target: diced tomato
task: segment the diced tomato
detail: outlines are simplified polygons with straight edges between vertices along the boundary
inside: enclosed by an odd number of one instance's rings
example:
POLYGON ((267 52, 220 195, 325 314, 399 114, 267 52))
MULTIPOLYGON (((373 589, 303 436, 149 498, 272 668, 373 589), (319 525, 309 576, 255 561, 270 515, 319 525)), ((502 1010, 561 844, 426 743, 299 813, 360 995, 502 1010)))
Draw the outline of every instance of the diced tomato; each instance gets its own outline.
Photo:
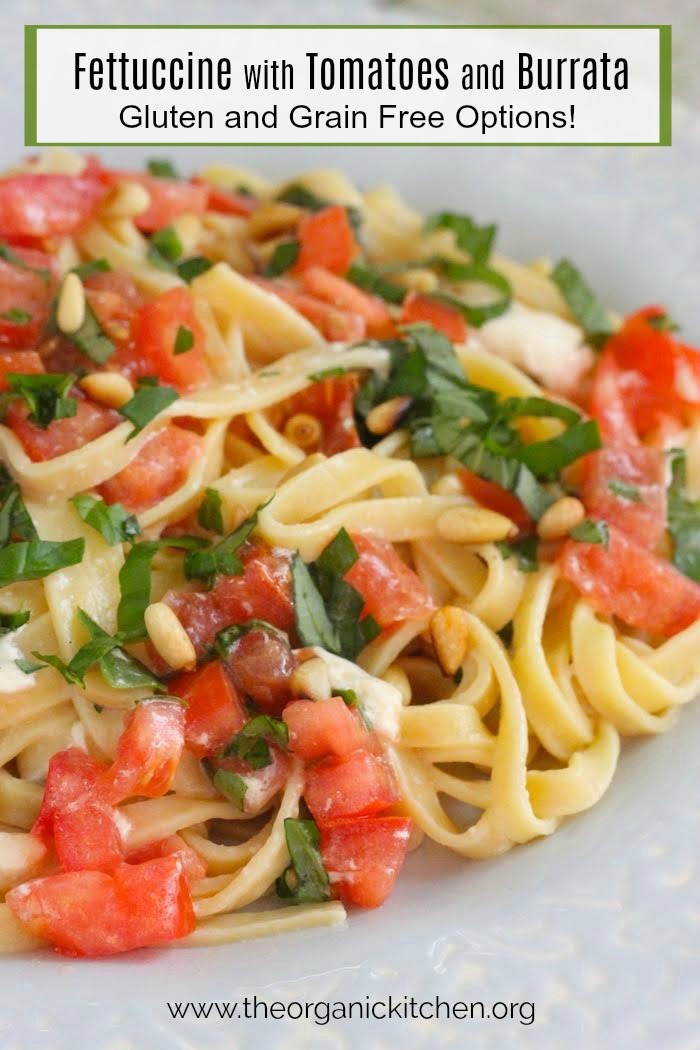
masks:
POLYGON ((504 515, 514 522, 521 532, 530 532, 534 528, 532 519, 519 500, 511 493, 496 483, 481 478, 471 471, 465 468, 459 468, 458 473, 461 484, 466 494, 472 497, 479 505, 504 515))
POLYGON ((233 190, 227 190, 209 183, 199 177, 192 177, 191 182, 196 185, 205 187, 207 191, 207 198, 205 210, 226 214, 236 215, 246 217, 260 204, 255 197, 249 194, 237 192, 233 190))
POLYGON ((165 700, 152 700, 138 704, 127 718, 118 746, 116 758, 107 775, 107 793, 110 801, 116 803, 133 796, 160 797, 169 790, 183 751, 185 738, 185 717, 183 708, 176 702, 165 700))
POLYGON ((74 747, 56 753, 50 758, 43 796, 39 812, 32 828, 32 833, 45 840, 53 834, 54 822, 57 813, 76 807, 98 795, 104 769, 101 764, 79 748, 74 747))
POLYGON ((118 828, 115 809, 100 796, 101 786, 93 798, 85 798, 69 807, 59 809, 54 818, 53 825, 54 844, 63 871, 89 870, 111 872, 123 861, 124 855, 121 836, 118 828))
POLYGON ((168 682, 168 691, 186 701, 185 722, 185 741, 187 748, 199 757, 211 756, 221 750, 243 726, 247 718, 243 702, 234 685, 229 671, 221 660, 213 660, 196 671, 179 674, 168 682))
POLYGON ((0 259, 0 347, 9 347, 16 349, 31 347, 36 344, 47 323, 52 290, 49 278, 51 273, 51 260, 49 256, 37 251, 17 247, 13 250, 32 270, 0 259), (20 320, 13 320, 13 311, 21 311, 20 320), (34 270, 47 270, 47 280, 34 270))
POLYGON ((99 491, 108 504, 118 502, 132 511, 141 511, 163 500, 185 483, 191 467, 202 455, 203 445, 201 436, 174 424, 169 424, 154 434, 144 445, 128 466, 100 486, 99 491))
POLYGON ((201 213, 206 209, 208 197, 208 188, 204 185, 185 182, 175 179, 160 178, 140 172, 120 172, 107 172, 110 181, 114 184, 125 181, 136 182, 146 189, 150 198, 150 206, 133 220, 140 230, 150 233, 167 226, 184 213, 201 213))
POLYGON ((191 294, 185 287, 177 287, 168 290, 143 305, 136 314, 133 325, 133 343, 131 363, 124 361, 125 370, 131 379, 149 375, 157 375, 162 382, 184 392, 202 386, 209 377, 205 354, 205 338, 203 330, 195 315, 194 302, 191 294), (193 339, 192 348, 180 353, 175 352, 177 336, 181 328, 187 329, 193 339))
POLYGON ((353 533, 352 538, 359 556, 357 561, 345 576, 345 580, 358 590, 365 602, 363 615, 371 615, 383 629, 409 619, 419 619, 428 616, 436 608, 429 593, 417 575, 402 560, 391 543, 379 536, 367 533, 353 533))
POLYGON ((294 615, 289 552, 265 547, 261 544, 248 544, 241 553, 245 573, 239 576, 219 576, 210 591, 189 593, 168 592, 165 599, 181 620, 199 655, 203 654, 207 646, 213 643, 216 633, 224 627, 245 622, 251 619, 261 619, 287 632, 294 624, 294 615))
POLYGON ((329 875, 332 889, 345 903, 366 908, 378 907, 389 897, 405 858, 412 826, 410 819, 389 816, 385 817, 366 817, 354 820, 341 820, 325 826, 320 833, 320 847, 324 865, 329 875))
POLYGON ((283 429, 287 421, 297 414, 307 414, 318 420, 322 428, 319 450, 329 456, 361 445, 354 419, 354 400, 359 384, 358 375, 353 373, 324 379, 311 384, 272 410, 271 417, 278 428, 283 429))
POLYGON ((418 323, 426 323, 432 326, 444 335, 453 343, 463 343, 467 340, 468 330, 465 319, 457 309, 434 297, 413 292, 409 292, 403 302, 399 323, 404 325, 418 323))
POLYGON ((379 298, 363 291, 346 279, 318 266, 312 266, 302 272, 300 279, 304 290, 310 295, 344 311, 362 317, 365 323, 367 334, 370 338, 386 339, 394 337, 396 333, 396 327, 386 304, 379 298))
POLYGON ((285 637, 265 630, 253 630, 243 635, 230 649, 228 659, 235 681, 241 692, 253 699, 257 705, 267 712, 278 714, 290 697, 289 679, 296 666, 296 659, 285 637))
POLYGON ((134 319, 143 302, 142 297, 129 273, 120 270, 95 273, 84 280, 87 300, 104 332, 117 347, 117 353, 109 358, 107 368, 115 368, 128 374, 119 364, 123 348, 128 345, 134 319))
POLYGON ((195 920, 187 878, 179 857, 174 854, 136 865, 122 864, 110 875, 95 871, 77 871, 48 876, 15 887, 6 897, 6 902, 19 921, 35 936, 48 939, 63 953, 79 956, 108 955, 159 944, 183 937, 194 930, 195 920))
POLYGON ((288 703, 283 712, 283 719, 288 726, 290 750, 305 761, 310 761, 330 755, 343 758, 353 751, 366 745, 370 736, 358 715, 349 708, 340 696, 320 701, 298 700, 288 703))
POLYGON ((623 369, 640 373, 647 380, 657 397, 669 400, 659 408, 667 408, 675 402, 691 405, 700 405, 700 352, 682 343, 669 331, 658 330, 653 324, 654 319, 664 316, 663 308, 651 306, 638 311, 627 318, 618 332, 607 342, 606 347, 613 355, 618 365, 623 369))
POLYGON ((700 586, 682 574, 668 561, 656 556, 615 527, 610 527, 610 544, 607 549, 602 544, 590 544, 567 540, 559 557, 560 571, 599 613, 617 617, 629 626, 644 630, 657 637, 674 635, 694 622, 700 615, 700 586))
POLYGON ((666 498, 664 458, 662 451, 638 445, 604 448, 587 456, 583 465, 581 497, 590 516, 602 518, 618 527, 630 537, 650 549, 654 549, 664 532, 666 525, 666 498), (616 483, 631 487, 631 496, 626 496, 615 488, 616 483))
POLYGON ((184 873, 190 883, 206 877, 206 865, 197 852, 193 849, 177 833, 129 853, 127 860, 131 864, 138 864, 161 857, 174 855, 180 860, 184 873))
POLYGON ((40 238, 73 232, 92 215, 105 192, 105 187, 94 166, 88 165, 81 175, 73 176, 45 173, 23 174, 6 177, 0 180, 0 238, 4 240, 16 238, 40 238))
POLYGON ((234 758, 217 759, 214 763, 215 767, 234 773, 242 778, 246 786, 246 790, 243 803, 243 810, 250 815, 256 815, 267 810, 274 799, 284 789, 289 773, 289 757, 276 747, 270 744, 271 763, 258 769, 253 769, 241 760, 234 758))
POLYGON ((359 315, 342 310, 321 300, 306 294, 288 284, 263 278, 252 278, 255 284, 276 295, 312 323, 329 342, 355 342, 364 339, 366 335, 366 327, 364 319, 359 315))
POLYGON ((304 797, 309 810, 320 827, 339 819, 372 814, 390 807, 398 801, 399 797, 392 773, 384 757, 365 749, 359 749, 342 759, 325 759, 306 769, 304 797))
POLYGON ((625 374, 618 366, 611 351, 605 349, 599 359, 594 374, 590 400, 590 413, 598 421, 604 444, 623 444, 628 446, 639 444, 639 437, 632 417, 631 404, 643 395, 644 383, 639 374, 629 373, 625 374))
MULTIPOLYGON (((72 417, 57 419, 45 428, 41 428, 29 420, 29 408, 26 403, 13 400, 7 408, 5 422, 16 434, 28 456, 34 461, 47 461, 80 448, 112 429, 121 419, 115 412, 84 397, 78 395, 76 414, 72 417)), ((78 394, 74 389, 71 396, 78 394)))
POLYGON ((44 372, 44 366, 38 353, 30 350, 22 351, 0 351, 0 391, 6 391, 9 387, 7 373, 26 374, 40 374, 44 372))
POLYGON ((344 274, 359 252, 359 248, 346 209, 340 205, 331 205, 318 211, 304 215, 298 224, 297 233, 300 249, 293 269, 297 272, 301 272, 313 266, 318 266, 337 274, 344 274))

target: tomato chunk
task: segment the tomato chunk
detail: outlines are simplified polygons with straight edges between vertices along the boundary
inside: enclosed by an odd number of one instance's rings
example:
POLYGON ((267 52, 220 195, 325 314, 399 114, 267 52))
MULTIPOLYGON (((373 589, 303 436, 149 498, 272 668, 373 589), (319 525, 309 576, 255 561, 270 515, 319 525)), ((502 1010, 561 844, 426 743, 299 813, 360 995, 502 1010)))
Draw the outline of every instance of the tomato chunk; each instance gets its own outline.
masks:
POLYGON ((339 309, 322 300, 306 294, 287 284, 262 278, 254 278, 254 283, 279 297, 308 320, 330 342, 355 342, 364 339, 366 334, 365 320, 358 314, 339 309))
POLYGON ((184 873, 190 883, 206 877, 206 865, 197 852, 193 849, 177 833, 152 843, 138 850, 130 852, 127 859, 130 864, 138 864, 161 857, 174 855, 180 860, 184 873))
POLYGON ((95 871, 73 871, 45 877, 15 887, 7 896, 6 902, 19 921, 34 935, 50 940, 62 953, 78 956, 108 955, 159 944, 186 936, 196 925, 187 878, 181 860, 174 854, 135 865, 122 864, 111 875, 95 871))
POLYGON ((236 774, 244 781, 246 789, 243 801, 243 811, 250 815, 256 815, 267 810, 274 799, 284 789, 289 773, 289 757, 276 747, 270 744, 271 763, 258 769, 253 769, 237 758, 218 759, 213 762, 216 767, 236 774))
POLYGON ((417 575, 402 560, 390 542, 378 536, 367 533, 353 533, 352 538, 359 555, 358 560, 345 576, 346 581, 358 590, 365 602, 363 615, 372 615, 383 629, 408 619, 417 619, 429 616, 435 607, 429 593, 417 575))
POLYGON ((356 428, 354 416, 354 398, 360 383, 357 374, 347 374, 339 377, 330 377, 311 384, 273 410, 272 419, 281 430, 295 414, 307 414, 318 420, 321 425, 321 436, 318 447, 328 457, 351 448, 359 447, 361 443, 356 428))
POLYGON ((399 797, 392 773, 385 758, 364 749, 359 749, 342 759, 326 759, 307 768, 304 795, 307 805, 319 827, 341 818, 368 815, 386 809, 398 801, 399 797))
POLYGON ((115 809, 97 794, 94 798, 84 799, 70 807, 57 811, 53 823, 54 844, 63 871, 89 870, 111 872, 123 861, 124 855, 121 836, 117 824, 115 809))
POLYGON ((107 791, 109 799, 115 803, 136 795, 159 797, 169 790, 182 754, 185 737, 185 717, 183 709, 178 703, 166 700, 140 702, 127 718, 118 746, 116 758, 107 775, 107 791))
POLYGON ((162 382, 184 392, 194 389, 204 384, 209 376, 205 353, 205 338, 203 330, 195 315, 194 302, 191 293, 182 286, 168 290, 141 306, 134 319, 133 330, 134 342, 132 364, 129 370, 132 377, 157 375, 162 382), (176 353, 176 342, 181 329, 186 329, 192 342, 190 349, 176 353))
POLYGON ((617 617, 630 626, 644 630, 655 636, 669 636, 677 633, 694 622, 700 615, 700 586, 682 574, 668 561, 656 556, 615 527, 610 527, 610 546, 582 543, 570 540, 565 543, 559 558, 560 571, 595 609, 605 615, 617 617))
POLYGON ((104 767, 85 752, 75 747, 55 753, 50 759, 41 805, 31 832, 43 839, 53 835, 55 814, 77 806, 97 795, 101 781, 104 767))
POLYGON ((328 873, 333 891, 346 903, 366 908, 378 907, 389 897, 405 858, 412 826, 411 819, 389 816, 336 821, 320 829, 320 847, 324 865, 328 873))
MULTIPOLYGON (((0 259, 0 347, 25 348, 35 346, 48 320, 51 288, 49 282, 33 269, 28 269, 0 259)), ((15 248, 15 253, 25 260, 28 266, 51 272, 51 258, 34 250, 15 248)))
MULTIPOLYGON (((29 419, 29 408, 24 402, 12 401, 7 409, 5 422, 15 433, 27 454, 34 461, 47 461, 81 448, 110 430, 122 419, 117 413, 86 398, 78 396, 76 414, 72 417, 57 419, 44 428, 39 427, 29 419)), ((71 396, 77 393, 73 389, 71 396)))
POLYGON ((399 324, 428 323, 443 334, 453 343, 463 343, 467 340, 468 330, 465 319, 457 309, 429 295, 424 295, 414 292, 409 292, 403 302, 399 324))
POLYGON ((502 514, 515 523, 521 532, 530 532, 534 528, 532 519, 519 500, 511 493, 496 483, 481 478, 476 474, 466 468, 459 468, 458 473, 461 485, 467 495, 471 496, 477 503, 486 508, 502 514))
POLYGON ((40 374, 44 372, 44 367, 38 352, 29 350, 21 351, 0 351, 0 391, 5 391, 10 388, 7 379, 7 373, 13 373, 26 375, 33 374, 40 374))
POLYGON ((613 524, 644 546, 654 549, 664 533, 666 525, 666 497, 664 457, 662 451, 638 445, 604 448, 586 457, 583 468, 581 495, 587 510, 592 516, 602 518, 613 524))
POLYGON ((242 636, 230 650, 228 659, 235 681, 242 693, 252 698, 264 711, 278 714, 290 697, 289 679, 296 666, 296 659, 287 640, 282 636, 263 630, 253 630, 242 636))
MULTIPOLYGON (((84 280, 87 300, 104 332, 117 347, 117 353, 108 359, 107 368, 125 371, 120 365, 123 349, 129 343, 133 321, 143 301, 131 275, 123 270, 95 273, 84 280)), ((134 378, 138 378, 138 374, 134 372, 134 378)))
POLYGON ((288 726, 290 750, 307 762, 329 755, 344 758, 353 751, 366 745, 370 736, 358 715, 349 708, 340 696, 321 701, 297 700, 287 704, 283 712, 283 719, 288 726))
POLYGON ((310 295, 342 310, 361 317, 365 323, 367 335, 373 338, 383 339, 392 338, 396 333, 396 327, 386 304, 379 298, 363 291, 349 281, 319 266, 312 266, 301 273, 301 282, 304 290, 310 295))
POLYGON ((221 750, 243 726, 247 718, 243 702, 233 683, 230 673, 222 661, 216 660, 208 663, 197 671, 181 673, 167 683, 169 692, 183 699, 187 705, 185 713, 185 741, 187 748, 199 757, 212 755, 221 750))
POLYGON ((156 433, 146 442, 132 462, 112 478, 103 483, 98 490, 108 503, 118 502, 132 511, 141 511, 163 500, 185 483, 191 466, 202 455, 203 445, 201 436, 174 424, 169 424, 156 433))
POLYGON ((181 215, 187 213, 199 214, 206 209, 208 197, 208 188, 204 185, 172 179, 161 178, 140 172, 109 172, 108 177, 112 184, 125 181, 136 182, 148 191, 150 203, 147 209, 135 217, 135 223, 140 230, 151 233, 168 225, 181 215))
POLYGON ((353 260, 358 255, 359 250, 346 208, 340 205, 331 205, 318 211, 303 216, 298 225, 297 233, 300 249, 293 269, 297 272, 301 272, 313 266, 319 266, 333 273, 344 274, 353 260))
POLYGON ((194 185, 203 186, 207 189, 207 197, 205 210, 245 217, 251 214, 259 204, 258 200, 252 195, 232 190, 227 190, 209 183, 199 177, 194 177, 190 180, 194 185))
POLYGON ((106 190, 93 166, 88 165, 83 174, 76 176, 46 173, 22 174, 0 179, 0 236, 3 240, 23 237, 40 238, 70 233, 83 224, 92 214, 106 190))

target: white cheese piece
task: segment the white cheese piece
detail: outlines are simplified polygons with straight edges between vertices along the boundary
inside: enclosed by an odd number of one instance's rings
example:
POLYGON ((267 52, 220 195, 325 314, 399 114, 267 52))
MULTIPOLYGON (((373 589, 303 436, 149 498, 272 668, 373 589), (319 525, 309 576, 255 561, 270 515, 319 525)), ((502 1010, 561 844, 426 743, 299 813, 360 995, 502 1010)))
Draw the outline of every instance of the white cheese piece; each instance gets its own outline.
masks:
POLYGON ((374 731, 387 742, 395 742, 399 739, 400 731, 401 694, 397 688, 389 683, 370 675, 350 661, 316 647, 312 651, 327 664, 332 690, 353 690, 356 694, 359 706, 374 731))
POLYGON ((36 679, 35 674, 25 674, 15 665, 15 660, 24 658, 24 654, 15 641, 23 628, 18 629, 0 637, 0 694, 18 692, 27 690, 34 686, 36 679))
POLYGON ((565 393, 573 389, 593 362, 593 352, 583 341, 583 332, 579 327, 553 314, 514 303, 503 315, 489 321, 479 329, 476 338, 486 350, 504 358, 532 376, 550 390, 565 393))

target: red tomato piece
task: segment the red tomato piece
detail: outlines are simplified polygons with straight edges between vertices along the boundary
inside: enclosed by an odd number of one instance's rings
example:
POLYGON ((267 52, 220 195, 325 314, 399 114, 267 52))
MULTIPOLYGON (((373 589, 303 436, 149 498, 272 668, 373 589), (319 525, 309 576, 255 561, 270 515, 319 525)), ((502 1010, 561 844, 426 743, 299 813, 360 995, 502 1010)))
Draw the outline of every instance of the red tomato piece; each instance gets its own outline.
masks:
POLYGON ((664 456, 661 451, 639 445, 604 448, 587 456, 583 466, 581 497, 589 514, 606 520, 646 547, 654 549, 666 529, 666 497, 664 456), (614 489, 615 483, 629 485, 638 498, 629 498, 614 489))
POLYGON ((629 446, 640 443, 631 412, 631 404, 643 395, 644 385, 640 377, 632 373, 624 374, 617 364, 611 351, 606 349, 602 354, 595 368, 590 400, 590 414, 598 421, 604 444, 623 444, 629 446))
POLYGON ((185 738, 185 715, 182 706, 176 702, 165 700, 153 700, 139 703, 129 715, 119 741, 116 758, 107 775, 107 793, 110 800, 116 803, 133 796, 160 797, 169 790, 183 751, 185 738))
POLYGON ((40 374, 44 372, 44 366, 38 353, 30 350, 22 351, 0 351, 0 391, 5 391, 10 387, 6 378, 8 373, 25 374, 40 374))
POLYGON ((282 717, 288 727, 290 750, 305 761, 310 761, 330 755, 343 758, 355 750, 367 745, 370 735, 358 715, 349 708, 340 696, 320 701, 296 700, 286 705, 282 717))
POLYGON ((203 185, 173 179, 161 178, 140 172, 108 172, 107 176, 112 184, 126 181, 138 183, 146 189, 150 198, 150 206, 135 218, 135 223, 140 230, 150 233, 167 226, 184 213, 201 213, 206 209, 208 197, 208 188, 203 185))
POLYGON ((365 817, 354 820, 341 820, 328 825, 320 831, 320 847, 324 865, 329 875, 332 889, 345 903, 366 908, 378 907, 389 897, 405 858, 412 826, 411 819, 389 816, 385 817, 365 817))
POLYGON ((399 797, 393 775, 385 758, 365 749, 359 749, 342 759, 326 759, 306 768, 304 798, 312 815, 320 827, 342 818, 369 815, 388 808, 398 801, 399 797))
POLYGON ((191 466, 199 459, 203 451, 203 442, 199 435, 173 424, 168 424, 149 439, 129 465, 99 487, 99 492, 108 503, 119 502, 131 511, 141 511, 163 500, 185 483, 191 466))
POLYGON ((31 347, 36 344, 47 323, 52 290, 50 281, 43 278, 35 269, 47 270, 51 275, 51 260, 49 256, 34 250, 16 247, 12 250, 33 269, 28 269, 0 259, 0 347, 9 347, 16 349, 31 347), (19 310, 28 316, 24 319, 14 320, 12 312, 19 310))
POLYGON ((665 312, 661 307, 651 306, 638 311, 627 318, 621 328, 606 344, 621 368, 640 373, 644 376, 657 396, 668 399, 665 407, 673 406, 673 402, 694 405, 700 405, 700 352, 680 342, 671 332, 656 329, 653 324, 654 319, 663 316, 665 312))
POLYGON ((203 186, 207 189, 207 198, 205 210, 245 217, 251 214, 257 207, 259 203, 255 197, 249 194, 229 190, 213 185, 195 176, 191 181, 194 185, 203 186))
POLYGON ((331 205, 318 211, 304 215, 299 222, 297 232, 299 243, 299 253, 293 269, 297 272, 301 272, 313 266, 318 266, 337 274, 344 274, 353 260, 359 254, 359 250, 346 208, 340 205, 331 205))
POLYGON ((206 865, 197 852, 193 849, 177 833, 129 853, 127 860, 129 864, 138 864, 161 857, 174 855, 180 860, 184 873, 190 883, 206 877, 206 865))
POLYGON ((56 753, 50 758, 43 796, 39 812, 32 828, 32 833, 45 840, 53 834, 54 822, 57 813, 79 806, 84 802, 98 795, 105 767, 79 748, 74 747, 56 753))
POLYGON ((330 456, 361 445, 354 420, 354 398, 360 383, 357 374, 347 374, 342 376, 323 379, 311 384, 281 404, 272 414, 276 426, 282 429, 291 417, 300 413, 311 415, 321 424, 322 432, 319 448, 325 455, 330 456))
POLYGON ((6 897, 6 902, 18 920, 35 936, 49 940, 63 953, 78 956, 109 955, 167 942, 187 935, 195 928, 195 919, 187 878, 178 855, 174 854, 135 865, 121 864, 112 875, 94 871, 77 871, 48 876, 15 887, 6 897))
POLYGON ((60 810, 55 814, 53 822, 54 845, 63 871, 78 871, 85 870, 111 872, 123 861, 124 855, 121 836, 117 824, 115 809, 97 795, 92 798, 84 798, 69 807, 60 810))
POLYGON ((216 760, 214 764, 217 768, 235 773, 243 779, 246 785, 246 791, 244 799, 244 809, 247 814, 256 815, 266 811, 274 799, 285 787, 289 773, 289 757, 276 747, 270 744, 271 762, 266 766, 256 769, 252 769, 239 759, 231 758, 216 760))
POLYGON ((16 238, 40 238, 63 234, 72 233, 92 215, 105 192, 105 187, 94 167, 89 165, 81 175, 73 176, 46 173, 24 174, 6 177, 0 180, 0 237, 4 240, 16 238))
POLYGON ((700 586, 682 574, 669 562, 655 555, 614 527, 610 527, 610 544, 607 549, 603 545, 582 543, 570 540, 565 543, 559 558, 560 571, 598 612, 608 616, 615 616, 630 626, 644 630, 655 636, 671 636, 693 623, 700 615, 700 586))
POLYGON ((367 533, 353 533, 352 538, 359 555, 358 560, 345 576, 345 580, 360 592, 365 602, 363 615, 371 615, 383 629, 409 619, 419 619, 429 616, 435 607, 429 593, 417 575, 406 565, 390 542, 378 536, 367 533))
POLYGON ((257 543, 247 545, 241 553, 244 569, 242 576, 219 576, 210 591, 189 593, 168 592, 165 599, 177 614, 200 656, 214 640, 216 633, 224 627, 254 619, 261 619, 287 632, 294 624, 294 614, 289 552, 278 549, 271 549, 257 543))
POLYGON ((468 330, 465 319, 457 309, 442 301, 429 295, 424 295, 411 291, 407 295, 403 303, 399 323, 404 325, 418 323, 426 323, 432 326, 444 335, 453 343, 463 343, 467 340, 468 330))
MULTIPOLYGON (((80 448, 112 429, 122 419, 117 413, 82 396, 77 396, 77 410, 74 416, 55 420, 45 428, 41 428, 29 420, 29 409, 26 403, 13 400, 7 409, 5 422, 15 433, 27 454, 34 461, 47 461, 80 448)), ((78 394, 74 388, 70 395, 78 394)))
POLYGON ((346 279, 318 266, 312 266, 302 272, 300 279, 304 290, 310 295, 342 310, 361 317, 365 323, 367 335, 372 338, 385 339, 395 337, 396 327, 386 304, 379 298, 363 291, 346 279))
POLYGON ((228 659, 235 681, 241 692, 250 697, 266 712, 278 714, 290 697, 289 679, 296 666, 296 660, 289 644, 285 638, 264 630, 253 630, 242 636, 230 650, 228 659))
POLYGON ((534 528, 532 519, 519 500, 511 493, 496 483, 481 478, 471 471, 465 468, 459 468, 458 473, 461 484, 466 494, 472 497, 479 505, 504 515, 514 522, 521 532, 530 532, 534 528))
POLYGON ((133 377, 157 375, 164 384, 173 386, 182 393, 203 385, 209 377, 205 354, 205 336, 194 310, 194 302, 191 294, 185 287, 176 287, 168 290, 142 306, 134 317, 133 332, 132 366, 127 369, 133 377), (179 354, 175 352, 176 341, 181 328, 187 329, 194 340, 191 348, 179 354))
POLYGON ((287 284, 262 278, 254 278, 254 283, 282 299, 314 325, 326 340, 333 342, 354 342, 363 340, 366 335, 365 321, 360 315, 339 309, 321 300, 306 294, 287 284))
POLYGON ((243 726, 247 718, 243 702, 234 685, 229 671, 222 661, 217 660, 207 663, 198 670, 179 674, 168 682, 168 691, 186 701, 185 720, 185 746, 199 757, 213 755, 222 749, 243 726))
POLYGON ((84 280, 87 300, 96 316, 101 328, 117 347, 117 353, 109 358, 107 368, 123 370, 119 364, 123 349, 128 343, 136 313, 142 305, 143 299, 130 274, 124 271, 110 271, 95 273, 84 280))

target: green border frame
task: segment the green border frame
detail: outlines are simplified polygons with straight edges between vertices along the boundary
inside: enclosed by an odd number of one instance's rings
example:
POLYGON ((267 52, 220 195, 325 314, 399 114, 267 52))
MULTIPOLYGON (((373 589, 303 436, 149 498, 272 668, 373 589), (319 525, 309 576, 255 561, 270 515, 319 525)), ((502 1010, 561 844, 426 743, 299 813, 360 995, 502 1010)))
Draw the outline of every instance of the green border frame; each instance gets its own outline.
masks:
POLYGON ((83 147, 128 146, 186 147, 191 148, 206 147, 299 146, 349 147, 360 146, 446 147, 551 146, 672 146, 672 27, 668 24, 624 24, 598 25, 594 24, 480 25, 457 24, 423 25, 374 25, 369 28, 398 30, 411 29, 431 30, 440 29, 651 29, 659 31, 659 139, 652 142, 447 142, 443 143, 429 142, 243 142, 236 141, 190 143, 184 142, 37 142, 37 30, 42 29, 135 29, 152 30, 175 29, 340 29, 368 29, 366 24, 321 25, 315 24, 273 25, 231 24, 219 25, 163 24, 157 25, 29 24, 24 26, 24 48, 25 56, 24 89, 25 98, 24 121, 25 146, 79 146, 83 147))

